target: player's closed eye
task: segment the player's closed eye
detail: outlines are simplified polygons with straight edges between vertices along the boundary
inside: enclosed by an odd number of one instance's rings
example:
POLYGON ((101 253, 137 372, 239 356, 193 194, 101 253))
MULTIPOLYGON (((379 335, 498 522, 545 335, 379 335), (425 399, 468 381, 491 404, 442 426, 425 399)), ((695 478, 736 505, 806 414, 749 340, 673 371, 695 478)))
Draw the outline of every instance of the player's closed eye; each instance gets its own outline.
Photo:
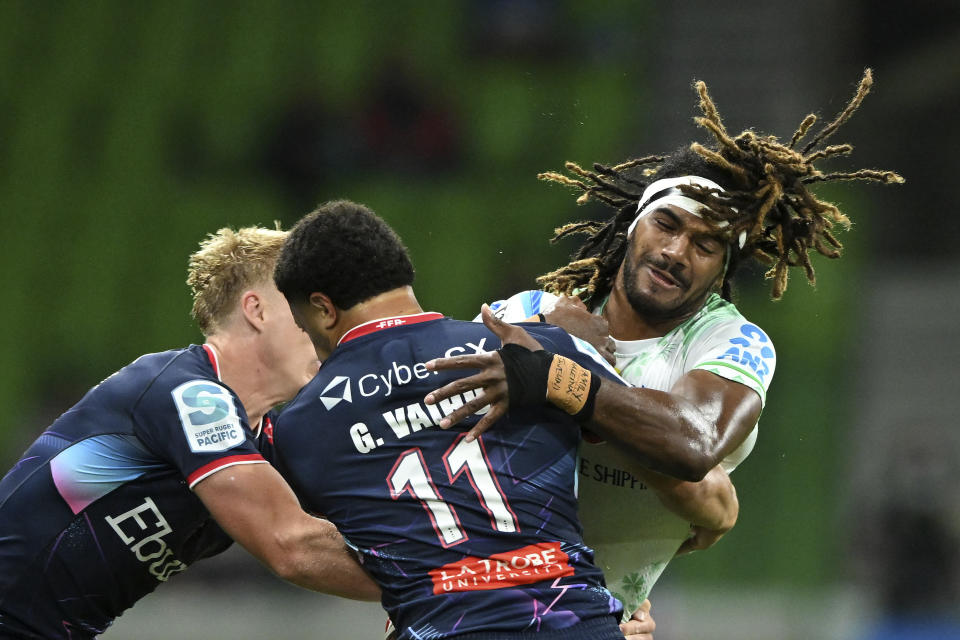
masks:
POLYGON ((703 240, 696 243, 698 248, 703 252, 709 255, 713 255, 719 250, 719 246, 717 242, 712 240, 703 240))
POLYGON ((668 218, 664 216, 659 216, 653 219, 657 225, 664 230, 671 231, 675 230, 677 226, 673 221, 668 218))

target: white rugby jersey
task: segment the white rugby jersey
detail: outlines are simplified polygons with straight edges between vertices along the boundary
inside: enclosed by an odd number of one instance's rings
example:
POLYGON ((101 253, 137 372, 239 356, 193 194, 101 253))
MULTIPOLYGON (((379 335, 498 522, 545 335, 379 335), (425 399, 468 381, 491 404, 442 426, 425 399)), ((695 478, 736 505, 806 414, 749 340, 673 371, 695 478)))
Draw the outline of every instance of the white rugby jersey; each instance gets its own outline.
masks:
MULTIPOLYGON (((584 440, 580 446, 579 507, 585 542, 596 551, 596 564, 605 572, 608 588, 623 602, 625 619, 647 598, 654 584, 690 531, 689 524, 665 508, 653 491, 648 490, 632 471, 640 465, 610 443, 593 444, 584 440)), ((777 362, 772 340, 759 327, 746 320, 732 304, 713 293, 698 313, 662 337, 632 341, 616 341, 616 366, 623 377, 635 386, 667 391, 685 374, 694 369, 702 369, 750 387, 759 395, 763 404, 777 362)), ((539 291, 525 291, 490 305, 496 316, 514 323, 553 309, 557 296, 539 291)), ((757 435, 756 425, 743 443, 721 463, 729 473, 753 450, 757 435)), ((599 314, 605 302, 593 311, 599 314)))

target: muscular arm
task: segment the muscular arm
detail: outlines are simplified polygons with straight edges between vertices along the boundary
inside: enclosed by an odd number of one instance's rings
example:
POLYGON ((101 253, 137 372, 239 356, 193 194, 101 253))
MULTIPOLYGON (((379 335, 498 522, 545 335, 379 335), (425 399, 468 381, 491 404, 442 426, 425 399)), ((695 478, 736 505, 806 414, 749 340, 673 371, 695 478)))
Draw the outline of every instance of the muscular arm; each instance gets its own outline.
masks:
MULTIPOLYGON (((711 532, 711 544, 734 526, 739 512, 739 507, 735 489, 727 474, 720 466, 716 466, 699 482, 683 481, 642 468, 634 469, 648 487, 654 490, 662 504, 671 511, 705 532, 711 532)), ((601 316, 590 313, 582 302, 574 298, 561 297, 557 301, 552 311, 546 314, 547 321, 590 343, 612 362, 614 349, 606 321, 601 316)), ((734 433, 732 438, 727 438, 735 447, 742 441, 740 433, 734 433)))
MULTIPOLYGON (((744 440, 757 422, 762 407, 760 397, 750 388, 705 371, 694 370, 681 377, 669 392, 622 386, 604 378, 597 393, 594 411, 586 426, 606 439, 619 443, 646 468, 683 480, 696 482, 701 480, 744 440)), ((509 394, 503 362, 497 352, 440 359, 427 363, 427 369, 480 369, 479 373, 455 381, 429 394, 425 402, 431 404, 467 390, 482 388, 484 393, 464 405, 441 422, 441 427, 446 428, 489 404, 490 409, 468 434, 468 438, 481 433, 507 412, 509 404, 509 394)), ((505 344, 511 343, 535 350, 543 347, 521 327, 499 321, 485 305, 482 313, 484 322, 505 344)))
POLYGON ((334 525, 327 521, 309 516, 301 508, 293 492, 275 469, 267 464, 247 464, 227 467, 200 481, 193 489, 221 527, 233 538, 280 577, 302 587, 349 598, 374 601, 379 600, 380 590, 353 557, 334 525))
POLYGON ((607 439, 621 444, 646 467, 679 479, 696 482, 701 480, 744 440, 757 422, 762 407, 759 396, 750 388, 705 371, 695 370, 683 376, 669 392, 620 386, 604 380, 598 392, 594 413, 586 426, 607 439))

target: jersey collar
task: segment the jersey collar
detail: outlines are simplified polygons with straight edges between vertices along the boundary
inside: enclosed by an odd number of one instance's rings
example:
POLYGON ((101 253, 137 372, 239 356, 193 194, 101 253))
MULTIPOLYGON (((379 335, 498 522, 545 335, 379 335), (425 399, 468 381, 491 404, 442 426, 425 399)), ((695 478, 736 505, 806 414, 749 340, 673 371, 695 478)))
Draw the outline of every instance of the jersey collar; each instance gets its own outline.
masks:
POLYGON ((366 335, 385 329, 435 320, 443 318, 442 314, 435 312, 422 312, 424 313, 383 318, 372 320, 359 325, 349 330, 342 336, 338 342, 339 345, 359 337, 366 335))
MULTIPOLYGON (((208 344, 203 344, 202 346, 212 366, 218 380, 221 381, 219 362, 217 354, 214 348, 208 344)), ((261 430, 268 432, 268 437, 272 440, 272 423, 265 414, 255 427, 251 427, 254 437, 259 437, 261 430)))
POLYGON ((208 344, 203 344, 202 346, 205 351, 210 362, 216 375, 218 380, 221 380, 220 374, 220 370, 218 358, 216 353, 212 346, 208 344))

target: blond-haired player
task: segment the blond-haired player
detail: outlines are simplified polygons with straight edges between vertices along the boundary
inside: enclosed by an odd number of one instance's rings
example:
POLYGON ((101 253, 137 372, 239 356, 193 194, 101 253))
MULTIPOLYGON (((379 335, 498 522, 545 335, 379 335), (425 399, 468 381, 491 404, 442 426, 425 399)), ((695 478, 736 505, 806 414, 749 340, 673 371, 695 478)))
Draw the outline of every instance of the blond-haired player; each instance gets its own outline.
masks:
POLYGON ((195 561, 219 553, 236 540, 282 578, 311 589, 366 599, 378 599, 379 591, 353 559, 332 524, 303 513, 292 491, 256 448, 256 436, 270 429, 269 409, 290 398, 315 374, 318 364, 310 339, 296 327, 287 304, 272 282, 272 272, 286 232, 252 227, 238 230, 223 229, 207 238, 190 260, 188 281, 194 293, 193 312, 206 338, 204 345, 144 355, 98 384, 39 436, 0 483, 0 638, 94 638, 128 607, 195 561))

